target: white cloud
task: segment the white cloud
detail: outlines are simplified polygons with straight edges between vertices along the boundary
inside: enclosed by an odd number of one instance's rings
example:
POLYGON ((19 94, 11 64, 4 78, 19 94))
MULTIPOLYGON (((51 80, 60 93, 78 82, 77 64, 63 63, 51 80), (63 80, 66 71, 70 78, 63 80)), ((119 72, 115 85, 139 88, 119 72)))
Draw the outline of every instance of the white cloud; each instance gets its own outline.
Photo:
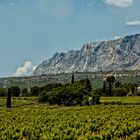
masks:
POLYGON ((19 67, 16 71, 14 75, 14 76, 18 77, 23 76, 28 76, 32 74, 36 67, 32 65, 32 62, 31 61, 27 61, 27 63, 26 61, 23 67, 19 67))
POLYGON ((126 25, 131 26, 140 26, 140 20, 134 20, 126 22, 126 25))
POLYGON ((116 36, 112 39, 116 40, 122 38, 121 36, 116 36))
POLYGON ((104 4, 105 3, 109 5, 113 5, 119 7, 129 7, 133 5, 133 0, 104 0, 104 4))

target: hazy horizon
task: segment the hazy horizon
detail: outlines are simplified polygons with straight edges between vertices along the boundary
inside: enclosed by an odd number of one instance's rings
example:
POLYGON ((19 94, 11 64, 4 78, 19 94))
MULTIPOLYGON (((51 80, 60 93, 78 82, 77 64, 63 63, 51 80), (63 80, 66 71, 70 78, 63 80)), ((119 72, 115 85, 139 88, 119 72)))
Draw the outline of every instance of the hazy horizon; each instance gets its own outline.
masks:
POLYGON ((139 13, 140 5, 140 0, 74 0, 60 0, 58 3, 58 0, 0 0, 0 62, 1 66, 0 73, 0 77, 15 76, 30 75, 35 68, 40 63, 44 60, 52 57, 55 52, 64 52, 73 49, 77 50, 81 48, 81 46, 87 42, 92 42, 98 40, 107 40, 122 36, 140 33, 140 17, 139 13))

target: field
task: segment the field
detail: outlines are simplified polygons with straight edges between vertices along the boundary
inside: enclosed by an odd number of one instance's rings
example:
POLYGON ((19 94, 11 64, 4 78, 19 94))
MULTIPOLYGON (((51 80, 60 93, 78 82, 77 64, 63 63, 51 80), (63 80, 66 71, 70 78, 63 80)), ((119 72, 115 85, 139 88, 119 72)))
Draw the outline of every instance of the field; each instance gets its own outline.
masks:
MULTIPOLYGON (((38 103, 38 98, 36 97, 12 97, 11 101, 12 103, 12 107, 16 108, 15 107, 17 108, 18 107, 26 107, 34 105, 37 105, 38 103)), ((6 106, 6 97, 0 97, 0 108, 5 108, 6 106)))
POLYGON ((107 105, 111 104, 120 105, 140 105, 140 97, 136 96, 132 96, 130 97, 101 97, 101 103, 107 105))
POLYGON ((124 97, 120 98, 112 97, 102 97, 100 105, 80 107, 80 106, 73 107, 55 106, 49 106, 45 104, 43 105, 37 103, 37 98, 13 98, 12 101, 13 106, 12 109, 6 109, 4 104, 5 98, 0 99, 1 104, 0 113, 0 139, 8 140, 11 139, 22 139, 41 140, 54 139, 58 140, 60 139, 65 140, 65 139, 69 140, 76 139, 82 140, 91 139, 140 139, 140 105, 136 105, 140 102, 140 97, 124 97), (115 104, 111 104, 115 102, 116 100, 115 104), (121 106, 120 102, 123 104, 121 106), (107 103, 107 105, 104 104, 107 103))

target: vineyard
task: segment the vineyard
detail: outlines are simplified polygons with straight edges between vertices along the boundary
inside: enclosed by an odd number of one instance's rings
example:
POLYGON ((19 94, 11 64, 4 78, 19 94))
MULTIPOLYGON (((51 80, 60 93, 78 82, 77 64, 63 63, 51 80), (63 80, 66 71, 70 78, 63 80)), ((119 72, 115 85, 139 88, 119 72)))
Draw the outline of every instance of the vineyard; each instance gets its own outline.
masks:
MULTIPOLYGON (((99 139, 140 139, 140 105, 106 105, 102 104, 93 106, 91 106, 79 107, 81 106, 71 107, 56 106, 40 105, 39 104, 23 107, 21 103, 21 107, 13 107, 12 109, 0 108, 0 139, 8 140, 10 139, 17 140, 15 139, 34 140, 45 140, 54 139, 58 140, 60 139, 69 140, 76 139, 74 140, 99 139)), ((106 101, 110 99, 104 98, 100 101, 106 101)), ((32 102, 36 100, 34 99, 32 102)), ((31 102, 30 100, 27 102, 31 102)), ((130 100, 130 98, 127 99, 130 100)))

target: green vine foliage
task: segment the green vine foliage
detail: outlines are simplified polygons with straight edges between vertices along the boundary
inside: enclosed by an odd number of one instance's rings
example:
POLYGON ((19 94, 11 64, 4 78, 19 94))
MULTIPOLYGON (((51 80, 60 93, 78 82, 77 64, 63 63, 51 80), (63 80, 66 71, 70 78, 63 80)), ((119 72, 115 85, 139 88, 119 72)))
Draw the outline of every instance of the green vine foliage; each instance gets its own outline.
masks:
POLYGON ((140 139, 140 105, 124 105, 126 106, 118 105, 100 105, 80 107, 80 106, 73 107, 51 106, 40 105, 38 106, 23 108, 14 108, 10 110, 8 109, 1 109, 0 114, 0 139, 9 140, 16 140, 20 139, 33 140, 47 140, 62 139, 62 140, 66 139, 70 140, 71 139, 75 140, 94 139, 108 140, 115 139, 140 139))

